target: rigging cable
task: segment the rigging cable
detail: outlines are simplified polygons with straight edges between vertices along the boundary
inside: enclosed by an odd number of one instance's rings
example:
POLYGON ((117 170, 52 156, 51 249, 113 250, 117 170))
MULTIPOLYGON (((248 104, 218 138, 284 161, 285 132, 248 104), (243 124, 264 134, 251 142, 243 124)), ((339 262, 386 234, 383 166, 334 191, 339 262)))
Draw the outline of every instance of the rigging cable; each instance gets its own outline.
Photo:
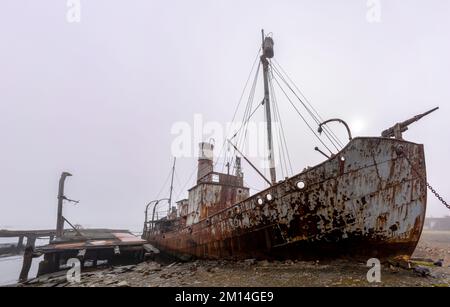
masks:
POLYGON ((159 199, 160 196, 163 191, 166 187, 167 183, 168 185, 169 178, 170 180, 172 170, 171 170, 168 175, 161 189, 158 193, 156 197, 153 199, 159 199))
POLYGON ((288 148, 282 120, 281 119, 278 103, 276 98, 272 80, 273 77, 273 73, 271 71, 271 76, 272 78, 269 78, 269 83, 270 89, 272 96, 272 100, 274 103, 274 109, 275 113, 273 113, 277 116, 280 127, 279 132, 280 142, 282 146, 282 149, 286 151, 285 152, 286 156, 284 156, 284 152, 283 151, 283 155, 285 162, 286 172, 287 176, 289 174, 288 169, 287 170, 288 165, 286 162, 286 157, 289 164, 290 172, 290 174, 293 174, 293 170, 291 161, 288 148))
MULTIPOLYGON (((295 83, 289 76, 287 73, 279 63, 274 58, 274 62, 281 71, 291 83, 299 93, 301 95, 317 116, 316 120, 317 124, 319 124, 324 121, 320 114, 319 113, 310 102, 295 83)), ((329 127, 324 127, 324 132, 326 133, 330 133, 331 136, 341 148, 344 146, 343 144, 333 131, 334 130, 327 128, 329 127)))
MULTIPOLYGON (((292 80, 280 64, 275 60, 277 59, 273 59, 273 61, 275 65, 273 65, 276 70, 277 70, 279 75, 281 75, 280 71, 283 72, 286 77, 304 99, 306 102, 311 108, 314 111, 315 115, 309 110, 303 102, 296 94, 291 88, 292 93, 293 92, 315 120, 318 125, 325 120, 323 120, 323 119, 318 112, 298 87, 292 80)), ((333 131, 334 130, 327 128, 329 127, 324 127, 324 132, 330 134, 330 136, 341 148, 345 146, 343 144, 340 140, 333 131)), ((283 81, 287 84, 286 80, 283 81)))
MULTIPOLYGON (((247 129, 249 121, 251 115, 251 110, 253 105, 253 101, 254 97, 260 69, 261 65, 259 63, 253 82, 248 99, 246 111, 243 118, 243 121, 239 130, 243 129, 244 127, 244 134, 239 134, 236 146, 239 148, 244 144, 247 136, 247 129)), ((232 157, 236 155, 236 150, 234 149, 233 153, 230 157, 227 163, 231 164, 231 168, 233 169, 235 162, 234 158, 232 157)))
MULTIPOLYGON (((253 114, 252 115, 251 110, 253 105, 253 101, 257 84, 260 67, 260 65, 259 64, 258 69, 256 73, 250 94, 248 104, 248 116, 245 118, 244 116, 243 123, 244 127, 249 127, 248 126, 248 124, 250 119, 253 114)), ((245 132, 243 137, 242 142, 245 142, 245 140, 247 133, 247 129, 245 128, 244 131, 245 132)))
MULTIPOLYGON (((245 126, 248 115, 251 111, 252 103, 252 98, 254 94, 255 88, 255 84, 257 77, 259 73, 260 65, 258 65, 258 67, 254 77, 247 101, 246 107, 245 108, 243 117, 240 128, 238 129, 240 130, 245 126)), ((225 157, 226 159, 226 165, 229 165, 232 160, 233 155, 235 155, 236 151, 234 150, 233 154, 232 153, 229 157, 225 157)), ((239 143, 242 136, 238 134, 238 140, 237 142, 239 143)))
POLYGON ((316 132, 311 126, 298 109, 292 101, 285 91, 281 86, 276 77, 274 79, 279 87, 298 114, 302 119, 315 136, 321 143, 330 153, 332 156, 333 154, 333 153, 320 137, 316 134, 316 132))
MULTIPOLYGON (((284 150, 283 141, 282 137, 281 136, 281 129, 276 129, 278 130, 276 136, 278 137, 277 142, 277 144, 280 156, 280 166, 283 179, 284 177, 285 179, 285 174, 287 175, 288 174, 286 158, 284 150), (283 162, 284 164, 284 170, 283 167, 283 162)), ((272 102, 274 123, 281 123, 281 119, 278 112, 277 111, 277 104, 275 96, 275 91, 274 93, 271 78, 268 78, 269 90, 272 102)))
MULTIPOLYGON (((259 103, 251 113, 247 119, 247 121, 251 119, 255 113, 259 108, 259 107, 263 105, 262 101, 261 103, 259 103)), ((240 132, 242 128, 242 124, 241 126, 233 135, 230 139, 231 140, 236 137, 239 132, 240 132)))
MULTIPOLYGON (((280 121, 281 132, 282 138, 283 136, 284 146, 286 151, 286 155, 288 160, 291 173, 292 174, 293 174, 293 170, 291 161, 287 144, 285 131, 284 128, 280 113, 279 108, 278 102, 275 96, 275 89, 274 89, 272 80, 270 80, 271 91, 273 92, 274 102, 275 102, 276 112, 278 113, 278 117, 280 121)), ((273 79, 273 73, 271 70, 271 75, 273 79)))
MULTIPOLYGON (((235 109, 231 122, 234 122, 236 116, 243 97, 245 93, 245 91, 251 78, 253 70, 254 70, 256 64, 259 59, 260 53, 262 47, 260 47, 257 52, 255 59, 253 62, 251 69, 249 73, 244 87, 241 93, 239 101, 235 109)), ((221 156, 224 150, 227 143, 226 137, 223 143, 218 157, 219 157, 221 156)), ((215 163, 214 166, 216 166, 216 165, 219 160, 219 158, 218 158, 215 163)))
MULTIPOLYGON (((281 79, 296 97, 301 103, 305 108, 316 123, 319 125, 320 123, 318 120, 300 98, 295 92, 292 88, 286 81, 283 77, 277 70, 275 67, 273 67, 275 72, 281 79)), ((340 151, 341 150, 338 146, 328 134, 329 133, 325 133, 326 136, 337 151, 340 151)), ((286 92, 285 95, 287 95, 286 92)))

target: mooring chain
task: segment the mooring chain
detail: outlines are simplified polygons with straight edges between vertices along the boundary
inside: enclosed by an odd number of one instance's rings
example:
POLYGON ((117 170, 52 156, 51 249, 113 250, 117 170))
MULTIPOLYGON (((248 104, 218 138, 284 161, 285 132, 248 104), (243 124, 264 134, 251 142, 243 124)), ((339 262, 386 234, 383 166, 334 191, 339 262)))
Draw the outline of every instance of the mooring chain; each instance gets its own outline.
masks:
MULTIPOLYGON (((445 206, 450 210, 450 206, 435 189, 431 186, 429 182, 426 181, 426 185, 427 187, 441 203, 445 206)), ((423 179, 425 179, 420 174, 414 167, 410 160, 409 159, 405 154, 404 156, 405 158, 410 165, 411 167, 417 175, 423 179)))

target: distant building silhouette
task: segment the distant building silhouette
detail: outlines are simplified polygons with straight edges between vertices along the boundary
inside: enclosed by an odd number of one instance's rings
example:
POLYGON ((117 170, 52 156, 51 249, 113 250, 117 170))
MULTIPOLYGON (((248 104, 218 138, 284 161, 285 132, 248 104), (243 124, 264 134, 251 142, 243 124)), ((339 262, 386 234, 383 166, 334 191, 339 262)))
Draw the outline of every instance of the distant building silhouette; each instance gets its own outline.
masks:
POLYGON ((450 216, 446 216, 448 217, 438 218, 426 218, 425 220, 424 229, 427 230, 450 230, 450 216))

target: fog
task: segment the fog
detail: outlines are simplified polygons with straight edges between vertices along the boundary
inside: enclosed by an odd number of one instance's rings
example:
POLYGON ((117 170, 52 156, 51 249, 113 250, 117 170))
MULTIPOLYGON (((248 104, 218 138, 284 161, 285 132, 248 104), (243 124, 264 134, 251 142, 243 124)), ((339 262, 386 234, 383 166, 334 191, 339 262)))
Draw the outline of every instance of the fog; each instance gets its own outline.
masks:
MULTIPOLYGON (((260 29, 273 33, 276 58, 324 118, 339 117, 349 122, 355 135, 379 136, 381 131, 399 122, 439 105, 440 110, 410 127, 404 138, 425 145, 428 180, 445 198, 450 199, 448 184, 450 141, 449 107, 450 53, 450 2, 445 0, 381 0, 380 20, 373 22, 367 19, 368 9, 366 0, 264 1, 217 1, 81 0, 80 22, 68 22, 66 1, 47 0, 35 1, 2 1, 0 15, 0 228, 52 228, 56 225, 57 186, 60 173, 67 170, 73 174, 66 182, 66 196, 80 201, 79 205, 65 204, 64 215, 73 223, 89 227, 142 228, 145 205, 150 200, 168 195, 168 185, 164 185, 172 164, 171 144, 176 136, 172 132, 173 125, 182 121, 193 125, 195 114, 200 114, 203 120, 225 124, 231 120, 261 41, 260 29)), ((279 97, 293 167, 297 172, 324 160, 313 148, 317 143, 300 119, 279 97)), ((175 200, 186 196, 185 190, 194 184, 192 173, 196 165, 196 157, 178 157, 174 193, 175 200)), ((429 192, 427 215, 436 217, 450 214, 429 192)), ((264 186, 245 162, 246 183, 257 188, 264 186)), ((332 125, 341 139, 346 140, 342 126, 332 125)), ((258 90, 255 100, 262 99, 262 92, 258 90)))

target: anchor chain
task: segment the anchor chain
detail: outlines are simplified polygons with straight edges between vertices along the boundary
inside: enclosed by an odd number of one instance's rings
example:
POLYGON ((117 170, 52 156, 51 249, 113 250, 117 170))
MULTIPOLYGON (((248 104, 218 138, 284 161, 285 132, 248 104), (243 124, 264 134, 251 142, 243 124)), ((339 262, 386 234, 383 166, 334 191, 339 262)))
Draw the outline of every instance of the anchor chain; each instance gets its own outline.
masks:
POLYGON ((410 160, 409 159, 405 154, 404 156, 405 158, 410 165, 411 167, 417 175, 423 179, 425 179, 426 183, 427 188, 431 191, 438 200, 446 207, 450 210, 450 206, 436 190, 432 187, 430 183, 426 181, 426 178, 423 178, 420 174, 414 167, 410 160))
POLYGON ((435 196, 441 203, 449 209, 450 209, 450 206, 431 185, 427 182, 426 184, 428 188, 435 196))

